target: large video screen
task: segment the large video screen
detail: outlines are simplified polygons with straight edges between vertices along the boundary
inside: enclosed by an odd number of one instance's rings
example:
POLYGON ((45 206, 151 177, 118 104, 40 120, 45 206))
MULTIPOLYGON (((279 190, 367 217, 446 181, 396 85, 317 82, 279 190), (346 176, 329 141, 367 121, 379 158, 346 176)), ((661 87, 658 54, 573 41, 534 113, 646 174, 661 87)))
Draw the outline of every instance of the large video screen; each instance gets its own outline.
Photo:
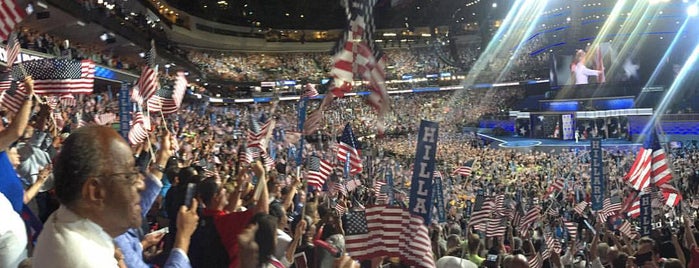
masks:
POLYGON ((577 49, 573 51, 563 51, 551 54, 551 82, 552 86, 584 85, 588 84, 611 83, 627 83, 636 84, 640 83, 643 70, 642 64, 636 57, 621 55, 612 47, 610 43, 602 43, 595 49, 577 49))

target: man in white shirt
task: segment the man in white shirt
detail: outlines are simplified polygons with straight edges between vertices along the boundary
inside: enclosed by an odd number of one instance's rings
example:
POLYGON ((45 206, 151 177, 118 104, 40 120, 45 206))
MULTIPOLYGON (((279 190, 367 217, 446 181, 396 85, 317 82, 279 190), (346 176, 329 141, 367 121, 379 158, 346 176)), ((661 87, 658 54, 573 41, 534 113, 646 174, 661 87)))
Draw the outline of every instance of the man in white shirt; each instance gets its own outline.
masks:
MULTIPOLYGON (((136 168, 130 147, 118 133, 110 127, 100 126, 90 126, 77 129, 65 140, 63 148, 54 164, 54 177, 56 194, 61 204, 60 208, 49 217, 39 238, 34 252, 33 267, 77 268, 82 267, 116 267, 118 264, 112 239, 124 233, 127 229, 139 227, 141 223, 141 203, 140 192, 144 190, 144 182, 143 177, 136 168)), ((176 247, 187 249, 190 242, 186 240, 176 247)))
POLYGON ((4 194, 0 193, 0 219, 2 219, 2 224, 0 224, 0 267, 17 267, 27 256, 27 238, 25 226, 23 221, 18 213, 14 211, 11 204, 5 196, 4 194))

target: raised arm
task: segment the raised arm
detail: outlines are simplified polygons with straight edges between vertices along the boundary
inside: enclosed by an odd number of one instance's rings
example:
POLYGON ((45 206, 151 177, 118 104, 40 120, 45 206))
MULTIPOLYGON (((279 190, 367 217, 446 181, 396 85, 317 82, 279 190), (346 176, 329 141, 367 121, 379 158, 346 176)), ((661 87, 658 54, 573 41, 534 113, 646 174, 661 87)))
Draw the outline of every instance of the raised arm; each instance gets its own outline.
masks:
POLYGON ((24 84, 27 94, 22 105, 9 125, 5 130, 0 132, 0 151, 4 151, 22 135, 27 127, 31 111, 33 101, 34 89, 34 83, 33 79, 29 75, 25 79, 24 84))

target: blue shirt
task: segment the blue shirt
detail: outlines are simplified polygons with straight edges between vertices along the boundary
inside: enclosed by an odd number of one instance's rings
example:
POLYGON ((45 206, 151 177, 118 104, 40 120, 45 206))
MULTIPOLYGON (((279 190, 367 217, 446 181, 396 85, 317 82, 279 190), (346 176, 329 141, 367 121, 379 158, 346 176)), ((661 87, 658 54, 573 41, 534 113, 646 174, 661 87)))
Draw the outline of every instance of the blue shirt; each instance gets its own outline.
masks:
POLYGON ((6 152, 2 151, 0 154, 0 190, 10 202, 14 210, 19 214, 21 214, 24 200, 24 190, 21 182, 15 170, 10 162, 6 152))
MULTIPOLYGON (((115 245, 121 249, 126 264, 129 268, 140 267, 151 267, 143 261, 143 250, 138 231, 139 230, 131 228, 125 233, 115 238, 114 241, 115 245)), ((142 217, 144 217, 156 199, 162 186, 161 182, 151 174, 147 174, 145 181, 145 189, 141 194, 141 199, 142 217)), ((166 268, 191 268, 190 262, 185 252, 181 249, 175 248, 171 252, 164 266, 166 268)))

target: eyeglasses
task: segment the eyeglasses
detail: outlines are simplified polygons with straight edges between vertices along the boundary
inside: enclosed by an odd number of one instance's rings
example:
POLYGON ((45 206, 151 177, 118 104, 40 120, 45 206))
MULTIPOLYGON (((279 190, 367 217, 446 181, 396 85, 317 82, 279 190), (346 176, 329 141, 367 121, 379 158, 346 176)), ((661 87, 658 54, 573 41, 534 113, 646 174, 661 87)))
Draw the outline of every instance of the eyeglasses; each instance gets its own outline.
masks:
POLYGON ((124 179, 126 180, 129 185, 136 186, 142 183, 141 176, 142 176, 141 172, 137 171, 133 170, 135 171, 125 172, 121 172, 102 175, 101 177, 119 178, 124 179))

